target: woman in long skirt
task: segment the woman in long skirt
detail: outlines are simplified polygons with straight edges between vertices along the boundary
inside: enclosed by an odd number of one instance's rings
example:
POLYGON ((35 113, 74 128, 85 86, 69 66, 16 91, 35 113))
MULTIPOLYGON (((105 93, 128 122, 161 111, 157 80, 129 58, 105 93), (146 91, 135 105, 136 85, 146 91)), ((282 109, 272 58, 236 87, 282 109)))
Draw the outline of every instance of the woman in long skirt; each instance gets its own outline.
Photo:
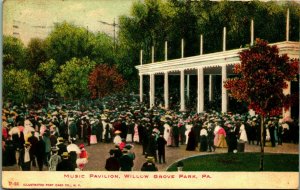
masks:
POLYGON ((218 133, 218 140, 217 147, 224 148, 228 147, 227 146, 227 143, 225 137, 226 139, 226 133, 224 129, 225 128, 220 127, 220 130, 219 128, 217 135, 218 133))
POLYGON ((138 125, 139 124, 135 123, 134 128, 134 134, 133 141, 137 143, 139 143, 140 142, 138 129, 138 125))
POLYGON ((188 135, 188 138, 186 150, 190 151, 194 151, 196 147, 196 138, 194 130, 194 128, 192 127, 188 135))
POLYGON ((220 128, 220 127, 221 126, 217 125, 214 130, 214 144, 217 148, 218 144, 219 138, 218 132, 220 128))
POLYGON ((207 127, 203 127, 200 132, 200 151, 202 152, 206 152, 208 147, 207 138, 208 134, 206 128, 207 127))

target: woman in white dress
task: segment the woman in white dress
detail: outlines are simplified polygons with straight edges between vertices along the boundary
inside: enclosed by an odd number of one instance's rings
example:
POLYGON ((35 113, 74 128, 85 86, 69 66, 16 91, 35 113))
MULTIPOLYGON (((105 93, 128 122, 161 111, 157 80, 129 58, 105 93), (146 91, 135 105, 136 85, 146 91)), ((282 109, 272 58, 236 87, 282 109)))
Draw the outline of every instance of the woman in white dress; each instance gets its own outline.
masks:
POLYGON ((240 132, 239 130, 240 136, 239 140, 246 142, 248 142, 247 134, 245 129, 245 125, 243 123, 240 127, 240 132))
POLYGON ((186 140, 185 144, 189 143, 188 142, 188 137, 190 136, 188 136, 193 126, 189 121, 186 125, 186 131, 185 132, 186 140))
POLYGON ((170 134, 170 129, 171 131, 170 127, 171 128, 169 124, 167 123, 165 123, 164 126, 164 136, 163 136, 166 141, 168 141, 169 136, 170 134))

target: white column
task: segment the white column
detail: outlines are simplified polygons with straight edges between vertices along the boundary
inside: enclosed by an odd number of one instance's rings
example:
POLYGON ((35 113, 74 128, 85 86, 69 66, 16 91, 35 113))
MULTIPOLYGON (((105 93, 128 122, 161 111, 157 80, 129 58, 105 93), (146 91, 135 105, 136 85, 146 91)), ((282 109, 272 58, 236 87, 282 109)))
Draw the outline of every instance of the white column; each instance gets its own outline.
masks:
POLYGON ((203 36, 201 33, 200 38, 200 55, 204 54, 203 53, 203 36))
POLYGON ((155 104, 155 76, 154 74, 150 74, 150 108, 152 108, 155 104))
POLYGON ((289 18, 290 16, 289 9, 287 9, 287 13, 286 24, 286 41, 289 41, 289 18))
MULTIPOLYGON (((250 45, 253 46, 254 44, 254 21, 252 18, 251 23, 250 32, 251 38, 250 45)), ((249 109, 248 113, 249 113, 250 116, 254 116, 255 115, 255 111, 253 109, 249 109)))
POLYGON ((254 21, 252 18, 251 23, 251 29, 249 30, 251 30, 250 34, 251 36, 251 40, 250 44, 251 46, 254 45, 254 21))
POLYGON ((169 42, 165 41, 165 61, 169 60, 168 59, 168 43, 169 42))
POLYGON ((184 70, 181 70, 180 73, 180 111, 185 111, 185 99, 184 94, 185 96, 184 91, 184 70))
POLYGON ((226 27, 224 27, 223 30, 223 51, 226 51, 226 27))
POLYGON ((187 78, 187 87, 186 85, 187 93, 187 98, 189 101, 190 93, 190 76, 188 73, 187 78))
POLYGON ((165 109, 169 109, 169 87, 168 76, 168 72, 165 72, 164 75, 164 97, 165 109))
POLYGON ((140 76, 140 87, 139 92, 140 98, 140 102, 143 102, 143 75, 142 74, 138 75, 140 76))
POLYGON ((222 65, 222 85, 221 83, 222 87, 222 110, 221 108, 222 112, 222 113, 226 113, 227 111, 227 106, 228 102, 227 95, 227 91, 225 87, 224 86, 224 82, 225 82, 227 78, 227 74, 226 65, 222 65))
POLYGON ((184 56, 184 39, 181 39, 181 58, 185 57, 184 56))
MULTIPOLYGON (((290 95, 291 93, 291 82, 289 81, 285 81, 287 84, 288 85, 286 89, 283 89, 283 94, 286 95, 290 95)), ((289 107, 286 111, 283 107, 283 118, 288 116, 291 117, 291 107, 289 107)))
POLYGON ((144 64, 143 63, 143 50, 140 50, 140 65, 144 64))
POLYGON ((149 90, 149 108, 151 108, 153 104, 152 99, 153 101, 152 96, 152 92, 153 78, 152 80, 153 77, 152 76, 154 75, 150 74, 149 77, 149 83, 150 81, 149 90))
POLYGON ((213 85, 214 87, 213 82, 213 76, 211 73, 209 76, 209 101, 212 101, 213 99, 213 85))
POLYGON ((154 46, 152 46, 152 63, 154 63, 154 46))
POLYGON ((198 86, 197 89, 198 93, 197 94, 198 98, 197 96, 197 112, 199 113, 204 111, 204 76, 203 67, 199 67, 201 68, 198 68, 197 73, 197 79, 198 77, 197 86, 198 86))

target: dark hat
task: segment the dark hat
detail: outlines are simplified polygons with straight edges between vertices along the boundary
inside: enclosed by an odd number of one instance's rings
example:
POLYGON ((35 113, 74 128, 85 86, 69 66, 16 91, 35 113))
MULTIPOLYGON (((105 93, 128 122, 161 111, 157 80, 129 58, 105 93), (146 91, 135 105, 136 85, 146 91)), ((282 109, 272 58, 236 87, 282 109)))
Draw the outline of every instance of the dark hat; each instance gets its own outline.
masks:
POLYGON ((110 155, 113 155, 115 152, 112 148, 109 152, 110 155))

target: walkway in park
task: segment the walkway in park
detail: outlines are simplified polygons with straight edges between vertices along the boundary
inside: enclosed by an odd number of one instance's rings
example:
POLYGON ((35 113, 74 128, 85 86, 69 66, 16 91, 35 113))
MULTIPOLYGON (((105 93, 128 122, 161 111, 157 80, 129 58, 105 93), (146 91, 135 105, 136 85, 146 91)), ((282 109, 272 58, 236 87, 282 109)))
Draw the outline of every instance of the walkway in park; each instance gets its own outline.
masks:
MULTIPOLYGON (((89 154, 89 162, 86 166, 85 171, 105 171, 105 162, 109 155, 109 150, 115 146, 111 143, 107 144, 103 143, 99 143, 94 145, 89 146, 85 147, 89 154)), ((188 157, 196 155, 212 154, 217 153, 226 153, 228 149, 224 148, 217 148, 216 151, 212 153, 208 152, 199 152, 198 149, 194 151, 185 151, 186 145, 180 145, 180 148, 170 147, 166 147, 166 164, 157 164, 158 170, 161 171, 166 171, 167 167, 178 160, 188 157)), ((272 147, 266 146, 265 148, 265 152, 272 153, 284 153, 299 154, 299 148, 298 144, 285 143, 281 146, 272 147)), ((140 171, 142 164, 145 162, 145 158, 142 154, 142 145, 136 144, 134 148, 134 153, 135 151, 136 157, 134 164, 133 171, 140 171)), ((260 146, 245 144, 245 152, 260 152, 260 146)), ((15 165, 10 167, 3 167, 2 170, 7 171, 16 171, 20 169, 15 165)), ((32 168, 32 170, 37 170, 37 168, 32 168)), ((45 167, 44 170, 48 170, 45 167)))

